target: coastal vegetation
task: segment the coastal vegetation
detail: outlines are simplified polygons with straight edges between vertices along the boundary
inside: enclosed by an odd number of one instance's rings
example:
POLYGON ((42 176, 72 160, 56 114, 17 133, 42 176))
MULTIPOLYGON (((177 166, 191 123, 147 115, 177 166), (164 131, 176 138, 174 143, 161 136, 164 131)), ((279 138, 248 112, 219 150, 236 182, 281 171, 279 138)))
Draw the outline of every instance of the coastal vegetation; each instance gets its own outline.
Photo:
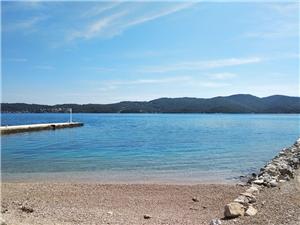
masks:
POLYGON ((238 94, 224 97, 204 98, 191 98, 187 97, 179 98, 161 98, 149 101, 127 101, 111 104, 68 104, 46 105, 19 103, 1 103, 2 113, 52 113, 57 113, 68 112, 68 108, 72 108, 74 113, 300 113, 300 97, 293 97, 281 95, 275 95, 262 98, 246 94, 238 94))

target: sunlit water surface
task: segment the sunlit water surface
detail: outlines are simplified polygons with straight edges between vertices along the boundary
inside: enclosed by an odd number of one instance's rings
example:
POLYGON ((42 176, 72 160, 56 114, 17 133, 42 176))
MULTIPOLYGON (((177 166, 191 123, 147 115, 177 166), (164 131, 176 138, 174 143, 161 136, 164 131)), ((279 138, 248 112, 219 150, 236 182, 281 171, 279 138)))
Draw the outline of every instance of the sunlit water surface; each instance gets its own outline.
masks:
MULTIPOLYGON (((2 136, 2 179, 12 181, 41 180, 45 181, 54 180, 69 181, 76 180, 104 182, 173 182, 177 183, 222 182, 230 181, 237 176, 255 172, 276 154, 281 148, 289 146, 300 136, 299 123, 300 115, 274 114, 74 114, 73 119, 84 123, 83 127, 23 133, 2 136)), ((65 122, 69 119, 68 114, 2 114, 2 125, 7 125, 58 122, 65 122)))

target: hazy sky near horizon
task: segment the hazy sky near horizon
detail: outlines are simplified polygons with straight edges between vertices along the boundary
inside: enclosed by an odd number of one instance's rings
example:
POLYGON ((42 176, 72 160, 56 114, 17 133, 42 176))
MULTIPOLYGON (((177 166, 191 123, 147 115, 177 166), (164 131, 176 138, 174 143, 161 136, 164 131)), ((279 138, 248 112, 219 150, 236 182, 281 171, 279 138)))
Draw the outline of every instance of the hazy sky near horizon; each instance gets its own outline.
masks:
POLYGON ((238 2, 135 2, 49 2, 36 1, 32 2, 2 2, 2 102, 18 102, 52 104, 61 103, 109 103, 130 100, 149 100, 161 97, 209 97, 242 93, 247 93, 259 96, 266 96, 277 94, 299 96, 299 2, 280 3, 238 2))

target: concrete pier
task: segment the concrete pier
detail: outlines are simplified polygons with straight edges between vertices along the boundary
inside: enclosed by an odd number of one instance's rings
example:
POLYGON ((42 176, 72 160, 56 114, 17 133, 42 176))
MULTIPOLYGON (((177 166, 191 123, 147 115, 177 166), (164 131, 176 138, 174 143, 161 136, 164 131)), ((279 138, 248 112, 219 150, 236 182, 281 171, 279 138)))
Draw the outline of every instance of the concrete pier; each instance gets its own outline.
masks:
POLYGON ((70 128, 83 126, 85 124, 78 122, 69 122, 65 123, 56 123, 38 124, 25 125, 7 126, 2 126, 0 127, 1 135, 17 133, 24 132, 36 131, 43 130, 52 130, 66 128, 70 128))

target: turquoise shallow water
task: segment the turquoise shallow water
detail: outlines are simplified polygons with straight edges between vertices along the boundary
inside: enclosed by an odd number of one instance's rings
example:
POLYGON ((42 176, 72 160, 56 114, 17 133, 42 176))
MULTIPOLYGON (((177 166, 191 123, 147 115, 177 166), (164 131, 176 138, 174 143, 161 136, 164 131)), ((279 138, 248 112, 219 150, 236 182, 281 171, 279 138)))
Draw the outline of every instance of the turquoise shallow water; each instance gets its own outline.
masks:
MULTIPOLYGON (((229 180, 236 176, 256 171, 275 155, 282 148, 291 145, 300 135, 300 115, 266 114, 73 114, 74 120, 86 123, 83 127, 50 131, 44 131, 1 136, 2 154, 2 179, 22 179, 47 178, 64 180, 65 178, 74 179, 78 178, 108 182, 129 181, 137 182, 141 181, 190 181, 194 182, 209 181, 222 181, 229 180)), ((2 125, 8 125, 55 122, 64 122, 68 120, 68 114, 2 114, 2 125)))

